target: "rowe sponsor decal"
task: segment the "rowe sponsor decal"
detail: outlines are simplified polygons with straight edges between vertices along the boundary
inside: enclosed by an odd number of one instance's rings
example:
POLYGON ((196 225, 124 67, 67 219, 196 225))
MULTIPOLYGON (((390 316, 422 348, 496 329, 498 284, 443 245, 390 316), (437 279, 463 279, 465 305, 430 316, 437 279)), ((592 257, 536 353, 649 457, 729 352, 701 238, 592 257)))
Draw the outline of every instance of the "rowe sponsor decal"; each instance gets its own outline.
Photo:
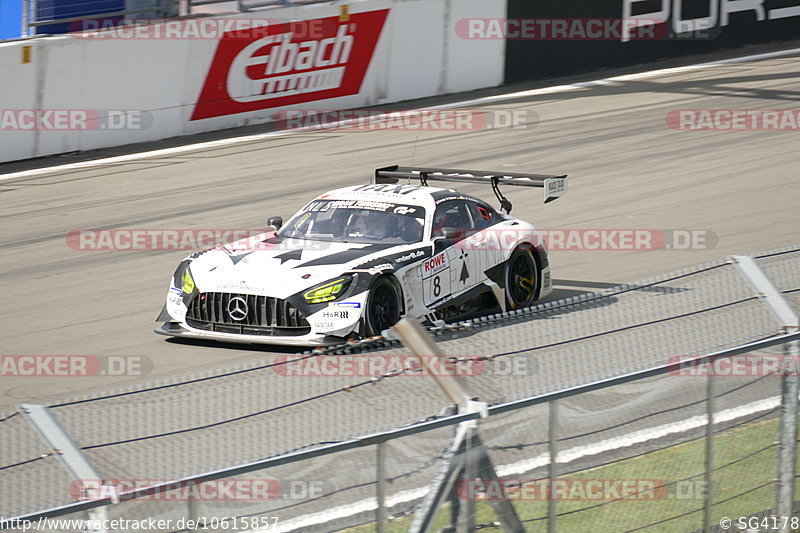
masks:
POLYGON ((443 252, 438 255, 428 260, 423 263, 423 269, 425 273, 435 273, 447 268, 448 264, 446 254, 443 252))
POLYGON ((266 36, 256 37, 249 32, 234 31, 226 33, 220 41, 191 119, 196 120, 358 94, 389 11, 385 9, 352 14, 347 22, 339 22, 338 16, 317 19, 308 23, 320 22, 321 33, 309 39, 307 32, 296 34, 288 23, 270 27, 266 36))

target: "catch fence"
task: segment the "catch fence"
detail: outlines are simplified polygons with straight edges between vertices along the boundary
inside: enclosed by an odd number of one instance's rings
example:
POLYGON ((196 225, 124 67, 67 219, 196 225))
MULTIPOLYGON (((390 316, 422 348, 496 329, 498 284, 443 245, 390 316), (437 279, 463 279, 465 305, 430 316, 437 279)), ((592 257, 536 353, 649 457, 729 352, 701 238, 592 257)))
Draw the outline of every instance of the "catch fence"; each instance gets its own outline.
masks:
POLYGON ((73 518, 98 531, 114 520, 170 519, 170 532, 201 526, 207 530, 333 531, 360 526, 359 531, 424 531, 453 525, 457 530, 568 531, 588 528, 612 531, 708 531, 721 520, 790 514, 794 503, 797 405, 798 329, 794 309, 800 308, 800 245, 747 258, 726 259, 654 279, 438 328, 416 337, 400 326, 387 338, 277 358, 257 364, 38 407, 26 406, 0 417, 0 506, 4 519, 73 518))

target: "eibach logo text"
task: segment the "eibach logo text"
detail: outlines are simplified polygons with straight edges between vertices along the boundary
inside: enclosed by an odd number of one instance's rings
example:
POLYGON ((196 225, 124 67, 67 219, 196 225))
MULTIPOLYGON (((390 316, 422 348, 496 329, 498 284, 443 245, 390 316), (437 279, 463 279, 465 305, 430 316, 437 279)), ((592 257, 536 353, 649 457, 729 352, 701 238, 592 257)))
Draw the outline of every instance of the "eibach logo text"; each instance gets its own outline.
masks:
POLYGON ((321 33, 310 38, 306 32, 297 35, 289 23, 269 27, 265 36, 255 37, 248 29, 246 35, 236 31, 227 32, 220 41, 192 116, 192 121, 357 94, 360 90, 389 11, 385 9, 351 14, 348 21, 340 21, 338 17, 319 18, 321 33))

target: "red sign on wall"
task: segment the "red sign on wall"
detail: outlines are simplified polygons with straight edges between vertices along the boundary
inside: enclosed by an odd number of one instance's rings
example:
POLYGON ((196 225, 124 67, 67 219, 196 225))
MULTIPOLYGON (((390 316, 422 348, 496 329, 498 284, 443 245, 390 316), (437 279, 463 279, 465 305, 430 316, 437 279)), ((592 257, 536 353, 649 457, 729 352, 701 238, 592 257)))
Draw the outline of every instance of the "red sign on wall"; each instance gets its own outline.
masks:
POLYGON ((196 120, 357 94, 360 89, 389 11, 389 9, 351 14, 347 22, 340 22, 338 16, 306 21, 300 26, 296 23, 287 23, 261 28, 226 32, 219 43, 199 98, 190 120, 196 120))

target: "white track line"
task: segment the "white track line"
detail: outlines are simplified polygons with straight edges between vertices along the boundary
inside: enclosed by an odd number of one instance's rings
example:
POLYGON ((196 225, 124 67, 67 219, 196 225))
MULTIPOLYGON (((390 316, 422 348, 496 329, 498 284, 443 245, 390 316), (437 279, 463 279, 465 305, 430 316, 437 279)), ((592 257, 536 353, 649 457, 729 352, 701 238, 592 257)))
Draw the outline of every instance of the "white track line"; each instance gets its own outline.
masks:
MULTIPOLYGON (((568 464, 581 458, 619 449, 704 427, 707 423, 707 418, 704 414, 681 421, 644 429, 608 439, 590 445, 578 446, 558 452, 558 464, 568 464)), ((288 533, 300 529, 327 523, 334 520, 377 509, 377 499, 367 498, 360 501, 283 522, 268 531, 288 533)), ((781 401, 780 397, 772 397, 715 413, 714 420, 715 424, 733 421, 748 415, 769 411, 779 406, 781 401)), ((497 466, 496 470, 499 478, 521 475, 547 465, 549 461, 549 453, 544 453, 532 458, 507 465, 497 466)), ((428 491, 428 486, 401 492, 386 498, 387 509, 399 504, 422 499, 428 491)))
MULTIPOLYGON (((774 58, 800 53, 800 48, 791 49, 738 57, 684 66, 653 70, 583 82, 541 88, 490 96, 422 108, 424 110, 450 109, 472 105, 485 105, 516 98, 562 93, 582 89, 618 83, 645 79, 713 68, 730 64, 774 58)), ((273 138, 282 137, 320 128, 314 127, 270 132, 191 144, 180 146, 110 157, 87 161, 0 174, 0 181, 37 176, 51 173, 90 168, 104 165, 128 162, 142 159, 173 155, 212 148, 227 146, 273 138)), ((349 121, 328 124, 331 127, 338 127, 349 121)))

